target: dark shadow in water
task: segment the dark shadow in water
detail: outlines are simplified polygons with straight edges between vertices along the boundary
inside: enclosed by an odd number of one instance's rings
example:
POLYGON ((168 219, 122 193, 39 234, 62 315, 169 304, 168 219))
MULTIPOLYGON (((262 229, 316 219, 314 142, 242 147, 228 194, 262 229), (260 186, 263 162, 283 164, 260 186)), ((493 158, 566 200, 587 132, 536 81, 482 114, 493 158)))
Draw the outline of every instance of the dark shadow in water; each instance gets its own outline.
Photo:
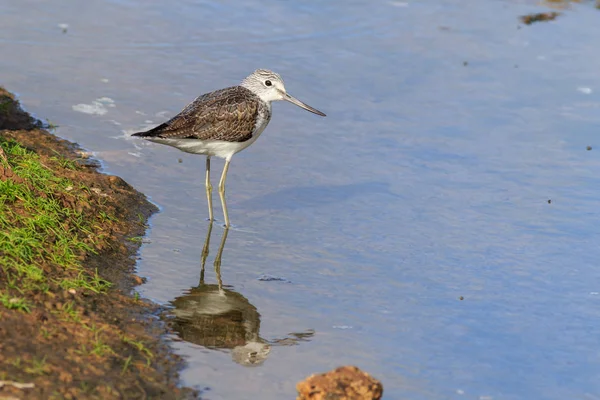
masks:
POLYGON ((313 329, 300 333, 292 333, 283 338, 268 340, 260 337, 260 315, 257 309, 242 295, 236 292, 230 287, 223 285, 220 272, 223 249, 228 235, 228 229, 224 230, 214 263, 217 284, 208 284, 204 282, 206 260, 208 256, 212 229, 210 222, 202 253, 200 280, 198 285, 189 289, 184 295, 178 297, 170 302, 175 308, 169 313, 173 316, 172 327, 182 340, 212 349, 231 349, 234 362, 246 366, 255 366, 260 365, 267 359, 272 346, 284 346, 295 345, 300 342, 309 340, 314 334, 313 329))
POLYGON ((384 182, 365 182, 363 183, 340 185, 325 185, 298 187, 288 188, 275 192, 270 193, 241 202, 240 206, 257 210, 292 210, 302 208, 311 208, 345 201, 356 196, 363 196, 373 194, 385 194, 397 198, 402 197, 389 190, 389 184, 384 182))

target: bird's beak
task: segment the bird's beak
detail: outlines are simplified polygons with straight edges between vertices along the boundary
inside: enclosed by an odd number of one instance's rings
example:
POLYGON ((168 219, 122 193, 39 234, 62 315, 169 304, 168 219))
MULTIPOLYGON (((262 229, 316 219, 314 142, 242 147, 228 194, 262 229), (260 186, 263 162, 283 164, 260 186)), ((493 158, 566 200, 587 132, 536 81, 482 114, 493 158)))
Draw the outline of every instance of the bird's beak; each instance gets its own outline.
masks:
POLYGON ((283 99, 292 103, 306 110, 321 116, 325 117, 327 115, 322 112, 304 103, 292 96, 286 93, 282 92, 283 98, 283 99))

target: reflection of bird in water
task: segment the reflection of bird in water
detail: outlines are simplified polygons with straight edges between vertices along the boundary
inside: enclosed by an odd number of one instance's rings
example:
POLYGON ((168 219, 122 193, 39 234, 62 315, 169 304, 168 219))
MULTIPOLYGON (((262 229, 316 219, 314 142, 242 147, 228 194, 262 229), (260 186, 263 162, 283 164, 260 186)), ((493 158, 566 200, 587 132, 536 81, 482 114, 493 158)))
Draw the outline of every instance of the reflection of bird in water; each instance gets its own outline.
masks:
POLYGON ((186 341, 214 349, 232 349, 232 359, 237 363, 247 366, 254 366, 261 365, 269 355, 272 346, 294 345, 301 341, 305 341, 314 335, 314 331, 292 334, 283 339, 265 340, 259 336, 260 326, 260 315, 257 309, 243 295, 223 286, 220 271, 222 253, 228 233, 227 229, 223 231, 223 236, 214 262, 217 284, 204 284, 205 263, 208 255, 212 224, 210 222, 202 253, 200 281, 198 286, 189 289, 187 293, 174 299, 171 303, 174 307, 173 314, 173 327, 180 338, 186 341))

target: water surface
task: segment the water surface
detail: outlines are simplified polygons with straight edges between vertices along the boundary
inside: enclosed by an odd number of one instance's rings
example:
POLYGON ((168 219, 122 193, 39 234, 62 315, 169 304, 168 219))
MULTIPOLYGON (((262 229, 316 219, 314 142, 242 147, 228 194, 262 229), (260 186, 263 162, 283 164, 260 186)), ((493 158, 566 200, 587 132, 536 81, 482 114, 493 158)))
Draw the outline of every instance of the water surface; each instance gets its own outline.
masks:
MULTIPOLYGON (((356 364, 384 382, 386 399, 595 399, 600 391, 600 315, 599 222, 600 168, 597 130, 600 114, 597 38, 600 33, 600 13, 589 3, 574 5, 553 22, 520 27, 519 15, 548 10, 532 1, 248 1, 244 2, 125 0, 52 3, 26 0, 0 3, 1 84, 18 92, 26 108, 60 126, 56 133, 77 142, 103 160, 106 171, 122 176, 161 207, 141 252, 139 271, 149 282, 140 288, 142 295, 164 304, 180 304, 179 337, 172 344, 188 360, 184 383, 210 389, 208 399, 292 399, 298 379, 345 364, 356 364), (164 122, 200 93, 235 84, 258 67, 280 72, 290 93, 329 115, 323 119, 289 104, 274 104, 274 119, 255 145, 234 157, 228 178, 229 213, 234 226, 221 250, 219 283, 213 267, 224 231, 215 224, 206 256, 207 216, 204 188, 204 158, 128 138, 129 133, 164 122), (204 253, 205 273, 200 277, 204 253)), ((212 162, 215 180, 223 162, 212 162)))

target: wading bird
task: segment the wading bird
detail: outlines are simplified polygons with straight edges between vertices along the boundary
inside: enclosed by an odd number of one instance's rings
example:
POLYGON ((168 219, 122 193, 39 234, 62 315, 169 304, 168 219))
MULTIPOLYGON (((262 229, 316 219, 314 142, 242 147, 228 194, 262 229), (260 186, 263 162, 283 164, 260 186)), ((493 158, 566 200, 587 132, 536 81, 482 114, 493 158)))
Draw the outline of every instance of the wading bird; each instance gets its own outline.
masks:
POLYGON ((213 222, 212 189, 210 178, 210 156, 225 158, 225 164, 219 183, 219 193, 224 215, 225 225, 228 229, 230 223, 225 198, 225 184, 227 173, 232 156, 251 145, 261 134, 271 119, 271 101, 285 100, 320 116, 326 116, 322 112, 300 101, 287 93, 282 78, 277 74, 269 70, 259 69, 244 79, 240 85, 219 90, 199 96, 172 119, 150 130, 132 134, 154 142, 171 146, 188 153, 206 155, 206 192, 209 210, 209 220, 213 222))

